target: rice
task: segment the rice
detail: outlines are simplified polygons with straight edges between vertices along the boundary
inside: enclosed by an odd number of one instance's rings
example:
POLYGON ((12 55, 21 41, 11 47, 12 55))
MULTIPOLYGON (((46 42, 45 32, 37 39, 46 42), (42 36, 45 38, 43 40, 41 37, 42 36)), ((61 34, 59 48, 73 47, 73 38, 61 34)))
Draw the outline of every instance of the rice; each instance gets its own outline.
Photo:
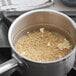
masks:
POLYGON ((24 56, 32 60, 37 61, 51 61, 56 60, 63 57, 69 53, 70 53, 71 49, 72 49, 72 45, 71 44, 67 38, 59 33, 58 32, 48 31, 43 28, 39 28, 41 29, 39 31, 35 31, 30 33, 31 32, 27 32, 27 35, 23 35, 23 36, 19 38, 15 45, 16 50, 18 51, 24 56))

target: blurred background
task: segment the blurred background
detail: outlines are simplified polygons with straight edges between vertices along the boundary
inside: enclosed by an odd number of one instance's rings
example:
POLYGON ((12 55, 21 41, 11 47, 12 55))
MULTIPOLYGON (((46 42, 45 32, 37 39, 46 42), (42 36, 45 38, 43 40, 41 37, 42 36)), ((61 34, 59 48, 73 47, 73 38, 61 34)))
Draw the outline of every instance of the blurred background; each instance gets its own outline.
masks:
POLYGON ((64 11, 75 11, 76 9, 75 5, 76 7, 76 0, 0 0, 0 10, 8 10, 13 11, 11 10, 16 11, 21 11, 25 10, 25 11, 38 8, 42 8, 42 7, 55 10, 64 11), (66 6, 66 5, 74 6, 75 7, 72 7, 66 6), (65 5, 62 3, 67 2, 64 4, 67 4, 65 5), (69 3, 70 4, 68 4, 68 3, 69 3))

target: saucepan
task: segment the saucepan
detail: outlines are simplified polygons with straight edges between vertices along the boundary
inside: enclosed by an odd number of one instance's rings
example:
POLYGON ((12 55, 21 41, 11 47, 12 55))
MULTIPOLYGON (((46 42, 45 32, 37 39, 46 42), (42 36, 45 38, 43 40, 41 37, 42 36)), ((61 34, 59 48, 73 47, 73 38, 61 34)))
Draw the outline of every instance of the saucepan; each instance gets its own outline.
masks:
MULTIPOLYGON (((9 43, 12 49, 12 59, 0 65, 0 74, 2 74, 13 69, 15 69, 19 67, 20 71, 26 76, 64 76, 71 70, 74 65, 75 61, 76 43, 76 24, 71 18, 64 14, 60 12, 54 10, 46 9, 40 9, 36 10, 33 10, 23 14, 20 16, 11 24, 8 35, 9 43), (45 27, 48 27, 50 29, 52 23, 52 27, 56 27, 62 30, 67 34, 69 34, 70 38, 73 43, 74 46, 73 47, 72 51, 67 55, 62 58, 59 59, 54 61, 42 62, 35 61, 28 59, 18 52, 15 48, 15 44, 19 37, 25 33, 23 31, 25 30, 26 32, 28 28, 31 27, 33 26, 31 25, 35 25, 36 28, 40 27, 40 23, 41 25, 45 25, 45 27), (46 25, 46 24, 50 26, 49 27, 47 26, 46 25), (24 68, 23 69, 23 70, 20 69, 24 68)), ((29 29, 32 30, 33 30, 33 28, 29 29)))

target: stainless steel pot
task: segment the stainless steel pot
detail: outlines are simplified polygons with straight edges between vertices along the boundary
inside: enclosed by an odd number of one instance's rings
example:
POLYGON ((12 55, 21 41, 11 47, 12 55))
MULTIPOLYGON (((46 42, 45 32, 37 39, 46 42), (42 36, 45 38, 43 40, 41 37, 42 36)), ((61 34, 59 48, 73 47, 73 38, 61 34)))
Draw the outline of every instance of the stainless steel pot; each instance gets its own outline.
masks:
MULTIPOLYGON (((24 74, 25 76, 27 72, 27 76, 64 76, 70 71, 74 64, 75 60, 76 43, 76 34, 75 36, 76 30, 76 25, 75 23, 71 18, 64 14, 60 12, 52 10, 46 9, 38 9, 40 10, 35 10, 25 13, 16 19, 12 24, 9 30, 8 36, 10 45, 11 45, 12 51, 12 59, 0 65, 0 74, 4 73, 6 71, 10 70, 14 68, 16 68, 20 66, 20 69, 23 68, 24 70, 24 74), (51 26, 52 27, 57 28, 65 32, 67 36, 68 34, 70 38, 70 39, 73 43, 74 46, 72 50, 69 54, 62 58, 54 61, 44 62, 39 62, 31 60, 25 57, 21 54, 15 49, 15 44, 19 37, 24 34, 24 30, 26 31, 30 26, 31 28, 33 24, 34 26, 34 27, 38 28, 42 26, 40 25, 45 25, 45 28, 46 26, 49 30, 51 26), (49 26, 49 27, 47 26, 48 24, 49 26)), ((29 29, 31 30, 35 29, 33 28, 29 29)), ((23 70, 21 70, 19 71, 23 72, 23 70)))

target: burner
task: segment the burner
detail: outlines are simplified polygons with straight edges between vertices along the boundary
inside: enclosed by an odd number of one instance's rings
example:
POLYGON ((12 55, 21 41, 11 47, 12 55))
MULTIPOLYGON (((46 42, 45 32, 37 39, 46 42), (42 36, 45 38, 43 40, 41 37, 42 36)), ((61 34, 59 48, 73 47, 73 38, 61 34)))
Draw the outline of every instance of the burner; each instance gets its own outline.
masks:
MULTIPOLYGON (((8 30, 10 25, 17 17, 25 12, 26 11, 21 11, 19 12, 15 11, 11 12, 7 11, 9 12, 2 11, 4 12, 0 12, 0 44, 1 42, 0 47, 0 64, 10 59, 11 59, 11 49, 8 42, 8 35, 7 37, 8 33, 8 30)), ((73 12, 68 11, 70 12, 67 11, 66 12, 62 12, 66 14, 76 21, 76 11, 71 11, 73 12)), ((21 76, 21 75, 17 69, 15 72, 11 72, 7 73, 4 75, 0 75, 1 76, 21 76)), ((76 76, 76 72, 73 68, 66 76, 76 76)))

